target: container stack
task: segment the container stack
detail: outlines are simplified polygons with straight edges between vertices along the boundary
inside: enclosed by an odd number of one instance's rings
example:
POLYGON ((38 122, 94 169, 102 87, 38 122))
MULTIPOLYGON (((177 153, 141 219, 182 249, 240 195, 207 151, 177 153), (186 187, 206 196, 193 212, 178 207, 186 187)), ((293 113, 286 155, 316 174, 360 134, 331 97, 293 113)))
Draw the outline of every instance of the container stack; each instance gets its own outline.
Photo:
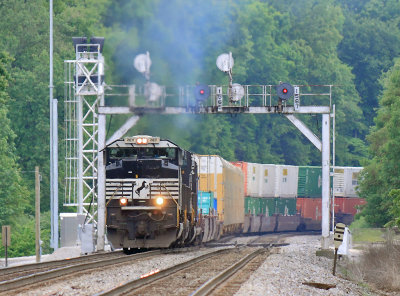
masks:
POLYGON ((241 170, 236 167, 219 156, 213 155, 197 155, 199 166, 199 175, 198 206, 202 209, 209 208, 208 213, 215 211, 218 215, 219 221, 223 222, 223 232, 232 232, 236 229, 241 228, 244 220, 244 213, 243 209, 244 205, 244 176, 241 170))

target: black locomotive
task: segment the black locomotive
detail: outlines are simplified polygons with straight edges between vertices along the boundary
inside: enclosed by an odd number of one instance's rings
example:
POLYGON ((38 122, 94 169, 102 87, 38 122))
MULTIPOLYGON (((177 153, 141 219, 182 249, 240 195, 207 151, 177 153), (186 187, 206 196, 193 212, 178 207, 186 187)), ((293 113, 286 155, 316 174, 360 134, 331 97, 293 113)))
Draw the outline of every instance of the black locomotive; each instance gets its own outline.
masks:
POLYGON ((165 248, 177 245, 183 245, 193 242, 199 234, 197 211, 197 167, 193 154, 179 147, 171 141, 149 136, 135 136, 115 141, 106 147, 106 213, 107 236, 114 248, 123 248, 126 253, 133 249, 150 248, 165 248))

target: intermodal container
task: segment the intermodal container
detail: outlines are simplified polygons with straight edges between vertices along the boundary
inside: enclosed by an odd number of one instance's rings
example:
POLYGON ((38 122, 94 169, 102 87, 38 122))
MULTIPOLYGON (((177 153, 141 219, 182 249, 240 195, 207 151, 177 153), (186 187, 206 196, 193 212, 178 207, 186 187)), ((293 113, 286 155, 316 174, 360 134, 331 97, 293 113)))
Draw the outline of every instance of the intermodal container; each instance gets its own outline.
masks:
POLYGON ((271 216, 275 214, 276 212, 276 206, 277 202, 275 198, 267 198, 249 197, 245 197, 245 214, 258 215, 271 216))
POLYGON ((245 197, 245 214, 258 215, 260 212, 260 200, 259 198, 251 197, 245 197))
POLYGON ((259 167, 259 173, 258 171, 259 177, 259 186, 258 195, 261 197, 278 197, 276 189, 277 167, 276 165, 268 164, 260 164, 259 167))
POLYGON ((210 214, 210 209, 212 208, 216 210, 217 210, 217 200, 214 200, 213 192, 208 192, 198 191, 198 208, 201 209, 203 214, 208 215, 210 214))
POLYGON ((357 185, 358 187, 358 177, 363 168, 361 167, 335 167, 334 171, 333 184, 333 192, 335 196, 344 197, 358 197, 356 190, 357 185))
POLYGON ((277 170, 276 190, 278 196, 287 198, 290 197, 297 197, 298 181, 298 166, 281 165, 277 165, 277 170))
POLYGON ((344 195, 345 187, 344 168, 342 167, 336 167, 334 168, 333 183, 333 194, 336 196, 343 197, 344 195))
POLYGON ((315 221, 321 221, 322 219, 322 199, 320 198, 297 198, 297 210, 303 218, 309 218, 315 221))
POLYGON ((366 204, 366 200, 362 198, 351 198, 335 197, 335 213, 339 213, 352 214, 353 216, 359 212, 361 206, 366 204))
POLYGON ((259 177, 261 165, 256 163, 247 163, 247 196, 256 197, 260 197, 259 190, 259 185, 260 177, 259 177))
POLYGON ((358 197, 358 195, 356 191, 356 189, 358 185, 358 178, 359 174, 363 168, 361 167, 346 167, 344 171, 345 175, 344 174, 345 179, 345 183, 344 196, 347 197, 358 197))
POLYGON ((298 184, 297 197, 305 197, 314 198, 322 196, 322 167, 300 166, 298 172, 298 184))
POLYGON ((261 198, 260 201, 260 213, 266 216, 273 216, 276 212, 276 203, 275 198, 261 198))
POLYGON ((275 198, 276 208, 276 213, 285 216, 291 216, 296 214, 297 213, 296 204, 296 198, 275 198))

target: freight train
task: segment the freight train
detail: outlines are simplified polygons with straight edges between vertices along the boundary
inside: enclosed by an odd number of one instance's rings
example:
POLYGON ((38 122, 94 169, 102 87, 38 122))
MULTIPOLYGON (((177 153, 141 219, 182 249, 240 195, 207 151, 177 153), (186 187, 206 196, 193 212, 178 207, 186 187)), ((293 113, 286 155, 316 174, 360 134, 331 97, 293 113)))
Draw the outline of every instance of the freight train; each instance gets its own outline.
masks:
MULTIPOLYGON (((123 248, 126 253, 143 248, 167 248, 217 240, 222 234, 235 233, 269 232, 314 229, 321 229, 321 167, 304 167, 236 162, 231 163, 216 155, 197 155, 183 149, 171 141, 149 136, 135 136, 118 140, 107 146, 104 150, 106 162, 106 215, 107 237, 114 248, 123 248)), ((364 200, 357 197, 354 189, 357 181, 357 175, 361 168, 336 168, 332 189, 337 197, 335 201, 335 212, 352 218, 356 210, 354 206, 364 204, 364 200), (346 200, 353 200, 350 204, 346 200)))

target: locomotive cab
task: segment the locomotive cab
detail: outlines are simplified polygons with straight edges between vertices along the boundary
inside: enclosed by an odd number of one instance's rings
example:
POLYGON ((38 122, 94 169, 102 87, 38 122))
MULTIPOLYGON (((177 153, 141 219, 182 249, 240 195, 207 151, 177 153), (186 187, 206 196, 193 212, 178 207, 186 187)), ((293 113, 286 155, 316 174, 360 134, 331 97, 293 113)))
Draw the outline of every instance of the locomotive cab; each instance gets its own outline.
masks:
POLYGON ((197 190, 196 186, 197 172, 196 164, 192 158, 192 154, 168 140, 162 140, 158 137, 142 136, 136 136, 118 140, 107 146, 105 150, 106 162, 106 183, 107 237, 115 248, 121 247, 125 250, 144 248, 166 248, 176 244, 184 244, 194 239, 196 233, 195 229, 197 208, 197 190))

